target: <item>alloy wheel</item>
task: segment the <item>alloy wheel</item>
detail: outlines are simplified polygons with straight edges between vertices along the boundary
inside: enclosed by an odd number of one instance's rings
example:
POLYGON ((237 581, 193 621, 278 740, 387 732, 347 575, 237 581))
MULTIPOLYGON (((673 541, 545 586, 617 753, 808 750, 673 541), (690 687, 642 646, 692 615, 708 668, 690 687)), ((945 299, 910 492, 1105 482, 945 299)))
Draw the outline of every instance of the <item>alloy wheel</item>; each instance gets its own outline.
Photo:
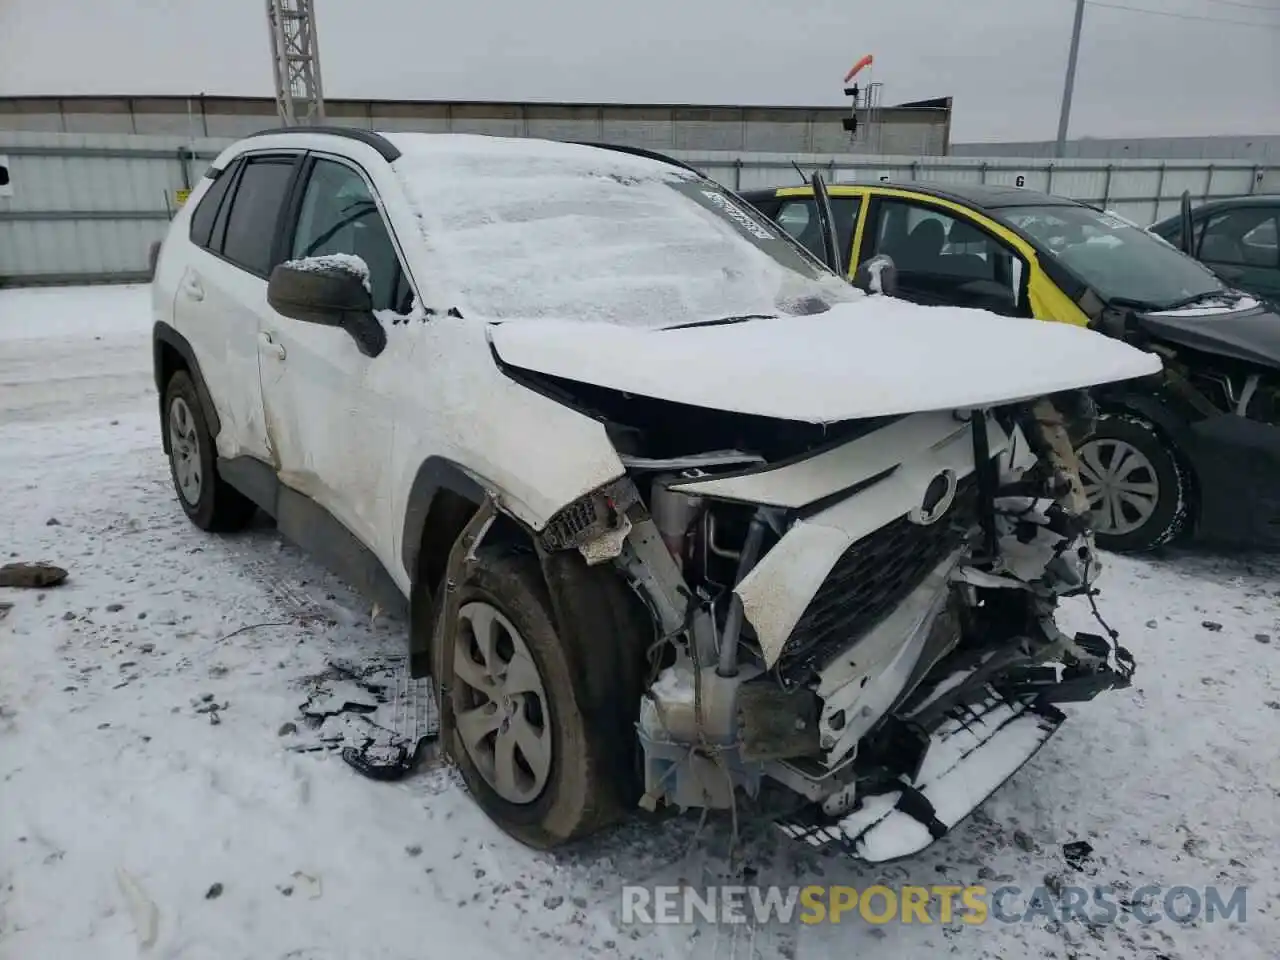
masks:
POLYGON ((1122 440, 1110 438, 1100 438, 1085 442, 1079 450, 1080 478, 1092 515, 1095 532, 1108 535, 1124 535, 1140 528, 1151 519, 1156 510, 1160 495, 1158 476, 1150 459, 1134 446, 1122 440))
POLYGON ((481 600, 464 604, 459 610, 453 664, 456 700, 454 723, 467 754, 487 783, 502 799, 517 805, 534 802, 546 786, 552 764, 552 735, 545 687, 527 644, 510 620, 497 608, 481 600))
POLYGON ((199 502, 203 481, 198 432, 193 415, 185 400, 179 396, 172 400, 169 413, 169 438, 174 471, 180 493, 185 501, 193 507, 199 502))

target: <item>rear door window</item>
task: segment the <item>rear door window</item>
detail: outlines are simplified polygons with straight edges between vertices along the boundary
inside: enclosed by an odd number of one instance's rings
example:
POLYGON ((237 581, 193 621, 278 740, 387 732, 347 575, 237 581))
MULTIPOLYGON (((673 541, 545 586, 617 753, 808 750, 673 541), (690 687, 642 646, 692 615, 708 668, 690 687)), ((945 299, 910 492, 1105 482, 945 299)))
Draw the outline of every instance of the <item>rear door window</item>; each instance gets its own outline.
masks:
POLYGON ((222 240, 221 252, 224 257, 247 271, 265 279, 273 265, 273 249, 280 215, 296 161, 296 156, 272 156, 247 159, 240 174, 226 219, 225 236, 222 240))

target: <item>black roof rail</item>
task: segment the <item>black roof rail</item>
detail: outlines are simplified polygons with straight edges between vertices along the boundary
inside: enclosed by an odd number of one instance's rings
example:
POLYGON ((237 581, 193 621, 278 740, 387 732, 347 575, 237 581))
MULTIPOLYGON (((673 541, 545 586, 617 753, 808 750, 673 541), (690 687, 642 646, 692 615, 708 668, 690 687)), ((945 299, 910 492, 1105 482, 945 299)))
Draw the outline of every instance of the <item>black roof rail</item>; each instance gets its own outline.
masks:
POLYGON ((702 172, 682 161, 658 152, 638 147, 595 142, 586 142, 578 141, 578 145, 619 152, 660 162, 675 166, 696 174, 701 178, 706 179, 706 175, 702 172))
POLYGON ((337 136, 361 142, 373 148, 388 162, 394 161, 402 155, 400 150, 382 135, 371 131, 358 128, 335 126, 298 126, 263 129, 248 136, 252 137, 283 134, 317 134, 337 136))

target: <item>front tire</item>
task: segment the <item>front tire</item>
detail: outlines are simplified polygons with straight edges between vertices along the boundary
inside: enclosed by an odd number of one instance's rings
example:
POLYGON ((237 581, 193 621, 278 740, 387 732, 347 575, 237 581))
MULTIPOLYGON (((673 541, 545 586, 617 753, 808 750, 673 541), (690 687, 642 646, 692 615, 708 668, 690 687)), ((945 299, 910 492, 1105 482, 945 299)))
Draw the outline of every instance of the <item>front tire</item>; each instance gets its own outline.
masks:
POLYGON ((164 428, 167 433, 171 474, 178 500, 186 514, 196 526, 205 531, 232 531, 242 529, 251 521, 256 509, 254 504, 223 480, 217 472, 215 444, 207 426, 194 384, 186 370, 178 370, 170 379, 165 392, 165 411, 164 428))
POLYGON ((611 663, 628 654, 624 631, 610 631, 606 623, 580 625, 581 630, 558 632, 546 582, 538 558, 501 547, 480 550, 467 579, 460 587, 458 624, 454 637, 442 636, 439 605, 433 647, 437 670, 451 657, 450 704, 454 720, 446 748, 479 806, 504 831, 533 848, 548 850, 602 829, 621 818, 633 786, 618 775, 620 758, 633 756, 635 727, 613 720, 638 710, 640 691, 600 679, 609 676, 611 663), (573 636, 592 635, 593 650, 580 649, 573 636), (600 710, 602 695, 609 708, 600 710))
POLYGON ((1119 553, 1147 551, 1176 540, 1187 527, 1191 506, 1189 476, 1171 440, 1154 423, 1133 414, 1107 414, 1100 416, 1093 432, 1077 449, 1081 481, 1092 515, 1095 542, 1100 548, 1119 553))

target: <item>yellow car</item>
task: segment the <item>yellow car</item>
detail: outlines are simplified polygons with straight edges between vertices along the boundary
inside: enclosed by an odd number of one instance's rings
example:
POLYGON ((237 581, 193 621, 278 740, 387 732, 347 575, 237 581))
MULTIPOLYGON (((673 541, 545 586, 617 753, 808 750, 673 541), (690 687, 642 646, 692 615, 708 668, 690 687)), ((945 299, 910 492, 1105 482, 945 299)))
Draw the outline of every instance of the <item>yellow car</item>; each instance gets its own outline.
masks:
MULTIPOLYGON (((1072 298, 1080 286, 1050 258, 1042 258, 1022 233, 1019 222, 1049 207, 1073 207, 1093 211, 1073 201, 1012 187, 917 183, 909 185, 879 184, 826 184, 836 237, 840 269, 853 278, 857 265, 881 253, 892 258, 898 271, 898 295, 916 302, 977 307, 1000 313, 1087 325, 1090 320, 1072 298)), ((829 261, 813 185, 743 192, 742 197, 777 223, 823 261, 829 261)))
MULTIPOLYGON (((1113 214, 1075 201, 1010 186, 918 182, 826 185, 817 174, 808 185, 741 192, 748 201, 830 267, 867 289, 870 269, 857 270, 878 255, 888 255, 896 270, 895 296, 919 303, 983 308, 1001 314, 1089 326, 1161 354, 1164 375, 1092 392, 1101 413, 1091 434, 1080 443, 1081 476, 1100 547, 1120 551, 1146 550, 1187 536, 1237 545, 1280 547, 1280 309, 1233 288, 1165 240, 1113 214)), ((1189 204, 1184 202, 1183 221, 1190 221, 1189 204)))

